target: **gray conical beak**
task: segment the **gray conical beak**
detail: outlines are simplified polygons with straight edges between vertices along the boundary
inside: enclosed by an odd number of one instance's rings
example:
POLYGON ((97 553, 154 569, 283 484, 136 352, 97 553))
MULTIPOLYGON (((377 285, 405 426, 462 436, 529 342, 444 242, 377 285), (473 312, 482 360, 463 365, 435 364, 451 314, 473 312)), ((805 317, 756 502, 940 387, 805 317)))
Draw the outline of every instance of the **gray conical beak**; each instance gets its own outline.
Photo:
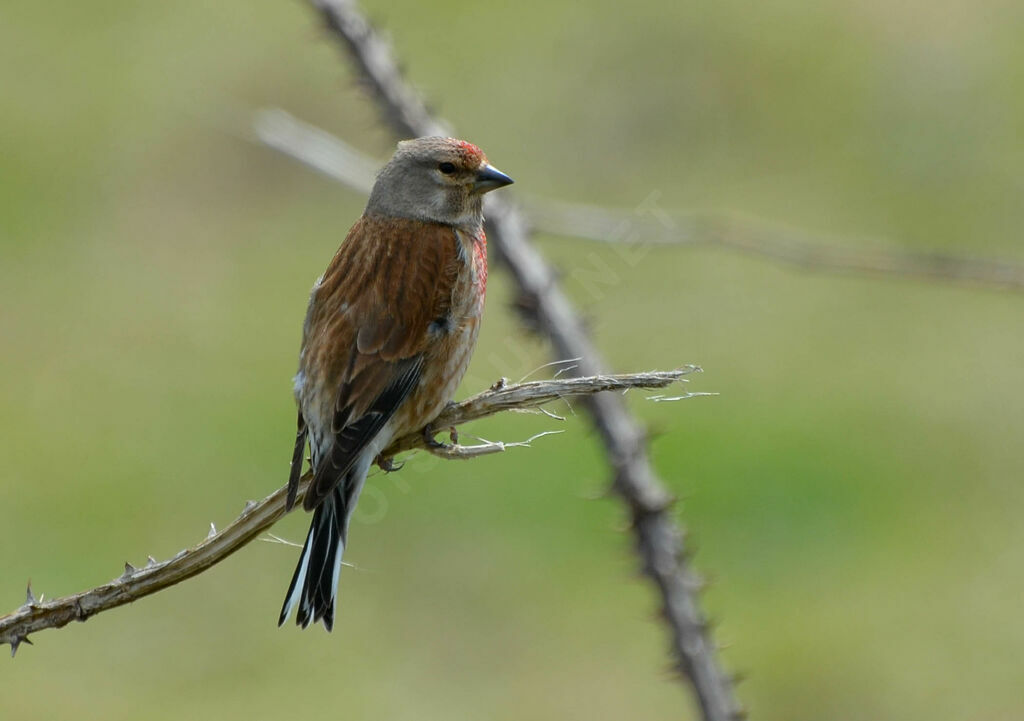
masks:
POLYGON ((474 191, 479 193, 483 193, 512 184, 514 182, 510 177, 488 164, 483 167, 477 174, 473 187, 474 191))

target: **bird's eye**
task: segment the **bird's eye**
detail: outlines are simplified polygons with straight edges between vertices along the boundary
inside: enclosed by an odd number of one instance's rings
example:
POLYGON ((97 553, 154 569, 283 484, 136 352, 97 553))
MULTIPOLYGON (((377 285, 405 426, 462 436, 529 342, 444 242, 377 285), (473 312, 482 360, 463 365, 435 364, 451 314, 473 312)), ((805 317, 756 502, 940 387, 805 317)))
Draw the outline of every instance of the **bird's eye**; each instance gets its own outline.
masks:
POLYGON ((438 169, 442 174, 450 175, 454 173, 456 169, 455 165, 450 162, 443 162, 439 164, 438 169))

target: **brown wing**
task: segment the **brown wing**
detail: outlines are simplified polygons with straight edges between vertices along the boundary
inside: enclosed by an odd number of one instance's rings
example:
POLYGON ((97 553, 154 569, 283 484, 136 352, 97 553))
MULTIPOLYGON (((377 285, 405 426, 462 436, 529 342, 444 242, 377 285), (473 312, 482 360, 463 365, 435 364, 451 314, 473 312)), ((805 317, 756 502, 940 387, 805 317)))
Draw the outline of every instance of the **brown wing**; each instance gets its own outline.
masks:
POLYGON ((431 324, 446 319, 451 309, 452 293, 464 263, 460 243, 452 227, 403 219, 364 216, 355 224, 326 271, 310 305, 304 337, 302 369, 307 381, 324 390, 324 398, 303 403, 303 414, 319 413, 319 428, 330 428, 331 444, 317 460, 314 479, 303 505, 311 510, 333 490, 358 457, 417 384, 431 341, 431 324))

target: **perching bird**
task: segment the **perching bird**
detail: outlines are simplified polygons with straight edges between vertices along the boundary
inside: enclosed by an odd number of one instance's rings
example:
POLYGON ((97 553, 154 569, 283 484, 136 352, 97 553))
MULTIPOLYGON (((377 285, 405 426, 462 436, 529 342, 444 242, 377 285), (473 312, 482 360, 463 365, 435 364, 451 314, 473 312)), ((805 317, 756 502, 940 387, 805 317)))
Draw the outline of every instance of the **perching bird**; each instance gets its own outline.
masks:
POLYGON ((315 513, 279 618, 281 626, 297 605, 297 623, 303 627, 321 620, 329 631, 333 625, 338 581, 349 521, 373 460, 395 437, 426 427, 450 401, 469 363, 477 339, 487 280, 486 241, 483 228, 482 195, 514 181, 493 167, 479 148, 463 140, 429 137, 400 142, 394 155, 379 173, 365 209, 310 294, 294 391, 298 407, 298 429, 289 477, 288 509, 294 505, 308 438, 313 477, 302 505, 315 513))

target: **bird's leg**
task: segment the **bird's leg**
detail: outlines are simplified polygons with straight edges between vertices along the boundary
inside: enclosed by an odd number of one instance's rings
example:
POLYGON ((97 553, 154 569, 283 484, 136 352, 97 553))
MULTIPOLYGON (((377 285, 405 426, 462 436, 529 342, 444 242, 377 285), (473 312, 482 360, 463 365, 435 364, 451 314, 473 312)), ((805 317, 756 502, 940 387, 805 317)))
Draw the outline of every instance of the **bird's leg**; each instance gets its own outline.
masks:
MULTIPOLYGON (((446 444, 436 440, 435 436, 439 429, 437 429, 432 422, 426 426, 423 431, 423 436, 425 444, 428 448, 437 450, 441 449, 450 450, 459 443, 459 435, 455 426, 449 426, 448 429, 451 444, 446 444)), ((449 401, 446 405, 445 410, 457 405, 454 401, 449 401)))
POLYGON ((437 432, 433 424, 429 424, 423 428, 423 439, 427 448, 437 450, 450 450, 453 446, 436 440, 435 435, 437 432))

